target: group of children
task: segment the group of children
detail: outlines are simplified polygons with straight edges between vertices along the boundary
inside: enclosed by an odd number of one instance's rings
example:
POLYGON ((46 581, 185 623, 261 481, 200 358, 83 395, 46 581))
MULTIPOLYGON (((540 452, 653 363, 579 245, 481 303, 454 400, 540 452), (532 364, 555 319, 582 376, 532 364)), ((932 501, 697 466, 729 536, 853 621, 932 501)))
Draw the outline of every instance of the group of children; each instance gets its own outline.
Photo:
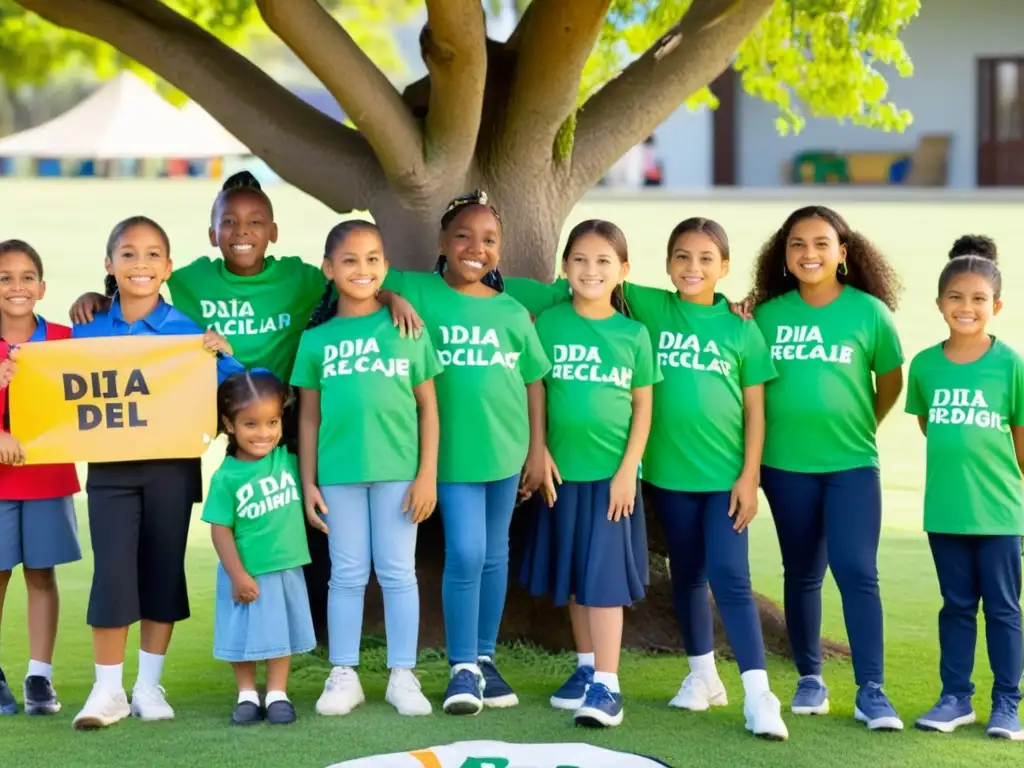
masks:
MULTIPOLYGON (((265 254, 278 235, 270 201, 250 174, 226 182, 212 209, 210 240, 222 253, 172 272, 168 239, 156 223, 139 216, 118 224, 107 243, 107 295, 86 294, 73 306, 71 331, 34 316, 45 287, 39 255, 19 240, 0 244, 0 386, 17 374, 17 345, 57 338, 135 334, 201 334, 218 361, 218 411, 228 439, 227 456, 211 481, 203 509, 219 557, 213 655, 231 664, 239 687, 232 722, 285 724, 297 718, 286 691, 290 657, 315 645, 308 595, 310 546, 325 533, 330 559, 328 610, 330 673, 315 709, 322 715, 346 715, 365 700, 358 670, 364 594, 372 566, 383 591, 390 677, 385 698, 404 716, 433 711, 414 673, 420 619, 415 553, 418 526, 439 506, 446 540, 442 595, 450 674, 442 709, 455 716, 517 705, 519 698, 496 666, 495 649, 509 575, 509 528, 517 500, 535 496, 519 578, 531 592, 568 607, 578 664, 550 700, 584 726, 616 726, 625 716, 618 672, 624 608, 643 597, 649 574, 641 482, 665 532, 677 615, 690 668, 670 706, 699 712, 728 702, 714 658, 709 583, 742 676, 746 728, 759 737, 783 741, 789 734, 768 680, 760 623, 751 588, 747 532, 763 488, 772 510, 783 559, 786 621, 799 678, 791 713, 824 714, 830 709, 820 655, 822 579, 831 566, 842 597, 858 689, 854 715, 872 730, 903 728, 884 691, 883 636, 877 565, 882 503, 875 433, 903 390, 903 355, 893 320, 900 282, 882 255, 830 208, 804 207, 790 216, 759 253, 752 296, 733 306, 715 289, 732 264, 726 232, 712 220, 688 218, 670 234, 665 263, 673 291, 633 284, 624 234, 610 221, 588 220, 571 230, 555 284, 505 277, 499 271, 503 223, 483 192, 452 200, 440 223, 439 258, 432 274, 389 270, 381 232, 369 221, 346 221, 327 234, 322 268, 265 254), (266 661, 266 695, 257 694, 255 664, 266 661), (174 307, 158 295, 166 281, 174 307)), ((967 237, 956 242, 939 280, 937 303, 950 329, 949 339, 917 355, 910 366, 906 411, 918 417, 927 441, 925 520, 944 603, 939 622, 942 694, 917 726, 945 732, 974 721, 971 678, 979 601, 984 607, 994 683, 989 735, 1024 740, 1017 712, 1023 661, 1020 605, 1024 446, 1024 360, 986 327, 1002 305, 995 247, 987 238, 967 237)), ((87 487, 95 567, 88 616, 94 639, 96 683, 74 726, 105 727, 131 714, 147 720, 174 717, 159 680, 174 624, 189 616, 184 564, 190 509, 202 496, 197 459, 90 465, 87 487), (129 705, 121 679, 127 627, 141 620, 139 673, 129 705)), ((29 593, 30 664, 24 687, 26 712, 53 713, 61 707, 49 679, 58 608, 54 566, 80 558, 71 495, 79 489, 73 467, 26 467, 5 413, 0 451, 0 604, 13 567, 23 562, 29 593)), ((0 672, 0 712, 17 710, 0 672)))

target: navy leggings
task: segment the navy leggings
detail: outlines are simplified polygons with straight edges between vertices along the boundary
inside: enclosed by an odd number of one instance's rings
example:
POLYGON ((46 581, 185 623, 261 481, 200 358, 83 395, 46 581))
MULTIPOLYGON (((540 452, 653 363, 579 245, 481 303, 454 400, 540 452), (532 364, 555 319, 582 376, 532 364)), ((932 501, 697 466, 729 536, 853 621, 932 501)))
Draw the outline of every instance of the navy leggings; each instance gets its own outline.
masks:
POLYGON ((884 682, 883 617, 878 583, 877 556, 881 525, 881 491, 879 470, 873 466, 829 473, 797 473, 762 466, 762 485, 775 522, 784 567, 784 605, 787 628, 797 670, 803 676, 821 674, 821 649, 820 644, 822 613, 821 590, 826 568, 830 568, 840 592, 857 685, 884 682))
POLYGON ((649 486, 656 501, 658 514, 666 536, 676 615, 681 631, 687 656, 699 656, 712 652, 714 647, 712 611, 708 593, 709 582, 725 631, 741 672, 765 669, 765 655, 760 621, 752 593, 749 568, 747 531, 739 533, 733 530, 734 520, 728 516, 730 492, 677 492, 649 486))
POLYGON ((970 679, 974 668, 979 601, 984 611, 988 655, 994 678, 992 696, 994 700, 1006 696, 1017 702, 1021 699, 1020 684, 1024 662, 1020 598, 1022 585, 1021 538, 1017 536, 985 536, 928 534, 944 604, 939 614, 940 673, 944 695, 973 696, 974 686, 970 679))

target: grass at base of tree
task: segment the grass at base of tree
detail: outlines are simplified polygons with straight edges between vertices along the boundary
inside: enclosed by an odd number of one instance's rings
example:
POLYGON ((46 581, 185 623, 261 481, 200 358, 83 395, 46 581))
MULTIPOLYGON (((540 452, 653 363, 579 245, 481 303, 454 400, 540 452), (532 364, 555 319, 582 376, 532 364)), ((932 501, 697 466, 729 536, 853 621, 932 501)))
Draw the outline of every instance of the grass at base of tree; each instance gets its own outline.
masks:
MULTIPOLYGON (((319 768, 355 757, 476 739, 534 742, 586 741, 601 746, 655 756, 673 766, 735 765, 795 768, 842 761, 845 766, 907 766, 1020 765, 1024 745, 989 740, 980 723, 950 736, 917 732, 910 728, 913 718, 930 708, 938 692, 935 613, 939 600, 928 547, 923 536, 888 530, 882 541, 880 564, 886 620, 888 691, 908 726, 906 733, 870 733, 852 719, 854 684, 849 662, 829 662, 824 673, 831 690, 832 714, 818 718, 798 718, 787 713, 797 676, 788 659, 771 659, 768 666, 773 689, 782 701, 791 739, 783 744, 757 741, 744 730, 742 687, 737 670, 729 660, 719 663, 731 699, 727 707, 702 714, 681 713, 666 707, 686 670, 684 659, 671 655, 625 653, 620 674, 626 701, 626 721, 620 728, 598 732, 574 728, 570 714, 551 710, 546 700, 573 667, 574 656, 546 654, 530 647, 503 647, 498 654, 502 670, 519 692, 522 704, 513 710, 486 711, 476 718, 452 718, 439 712, 448 668, 442 653, 423 652, 418 672, 436 711, 430 718, 401 718, 383 700, 387 677, 383 644, 379 637, 365 640, 361 672, 368 702, 346 718, 320 718, 312 710, 329 670, 328 661, 315 653, 296 659, 289 689, 301 717, 295 726, 239 728, 228 725, 236 693, 230 669, 211 657, 215 554, 208 545, 204 526, 196 519, 188 558, 193 618, 177 627, 163 680, 178 717, 172 722, 148 723, 128 720, 102 732, 75 733, 70 723, 92 685, 90 632, 83 622, 91 569, 90 559, 61 569, 62 621, 55 666, 55 682, 65 710, 53 718, 0 717, 0 765, 24 768, 64 765, 87 768, 128 762, 152 766, 249 766, 254 763, 319 768)), ((3 624, 1 661, 18 695, 27 660, 24 588, 17 573, 10 586, 3 624)), ((756 586, 776 598, 780 587, 777 547, 767 514, 758 522, 751 552, 756 586)), ((991 678, 979 639, 976 706, 981 724, 988 717, 991 678)), ((833 636, 844 637, 839 598, 830 579, 825 592, 825 631, 833 636)), ((125 681, 130 689, 136 670, 137 632, 131 634, 125 681)))

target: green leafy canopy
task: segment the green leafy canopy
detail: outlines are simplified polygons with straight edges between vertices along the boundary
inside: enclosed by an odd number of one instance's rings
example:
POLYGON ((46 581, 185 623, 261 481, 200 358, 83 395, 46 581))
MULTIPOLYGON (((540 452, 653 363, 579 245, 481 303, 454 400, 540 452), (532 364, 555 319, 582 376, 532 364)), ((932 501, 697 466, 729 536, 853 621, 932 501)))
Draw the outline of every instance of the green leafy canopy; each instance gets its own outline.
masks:
MULTIPOLYGON (((898 35, 919 12, 922 0, 776 0, 769 13, 740 47, 732 61, 747 92, 779 107, 776 127, 780 133, 800 132, 808 115, 839 120, 890 131, 901 131, 911 123, 912 115, 889 100, 886 76, 910 77, 914 67, 898 35)), ((0 76, 8 87, 41 83, 57 73, 88 67, 104 78, 123 68, 132 68, 155 83, 158 79, 105 44, 53 26, 9 0, 0 0, 0 76)), ((585 67, 579 98, 580 104, 635 57, 650 47, 680 19, 692 0, 613 0, 599 39, 585 67)), ((335 0, 326 3, 371 58, 389 74, 399 74, 405 66, 387 22, 407 21, 423 8, 417 0, 377 0, 373 3, 343 3, 335 0)), ((259 19, 252 0, 165 0, 168 4, 238 48, 266 45, 272 36, 259 19)), ((705 87, 686 100, 689 107, 717 106, 716 99, 705 87)), ((558 141, 571 145, 574 118, 568 118, 558 141)), ((529 0, 504 0, 519 13, 525 12, 529 0)), ((485 9, 494 13, 502 8, 503 0, 484 0, 485 9)), ((175 101, 181 97, 165 88, 175 101)))

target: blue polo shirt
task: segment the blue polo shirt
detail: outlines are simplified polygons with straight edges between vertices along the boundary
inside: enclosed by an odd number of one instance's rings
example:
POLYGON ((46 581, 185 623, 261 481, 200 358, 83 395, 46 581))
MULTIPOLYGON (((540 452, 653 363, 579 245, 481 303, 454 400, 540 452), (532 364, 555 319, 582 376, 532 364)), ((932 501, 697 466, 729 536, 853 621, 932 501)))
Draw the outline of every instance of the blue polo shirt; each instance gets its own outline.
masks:
MULTIPOLYGON (((92 322, 73 325, 72 338, 89 338, 134 335, 201 335, 205 332, 195 323, 161 298, 155 309, 147 316, 131 324, 124 320, 117 295, 115 296, 108 311, 95 313, 92 322)), ((231 375, 245 373, 245 368, 231 356, 217 353, 218 386, 231 375)))

